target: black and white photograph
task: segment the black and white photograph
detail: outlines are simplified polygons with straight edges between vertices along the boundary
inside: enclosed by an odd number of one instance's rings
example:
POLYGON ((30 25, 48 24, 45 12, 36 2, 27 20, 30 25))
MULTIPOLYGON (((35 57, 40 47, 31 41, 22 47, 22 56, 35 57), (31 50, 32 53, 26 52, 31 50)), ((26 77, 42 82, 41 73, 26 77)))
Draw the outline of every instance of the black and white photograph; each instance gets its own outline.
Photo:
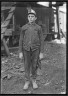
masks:
POLYGON ((56 1, 56 2, 49 1, 49 2, 43 1, 27 2, 29 1, 9 2, 4 1, 6 2, 1 2, 1 94, 64 94, 68 93, 66 91, 66 35, 67 29, 66 31, 67 19, 67 2, 60 2, 56 1))

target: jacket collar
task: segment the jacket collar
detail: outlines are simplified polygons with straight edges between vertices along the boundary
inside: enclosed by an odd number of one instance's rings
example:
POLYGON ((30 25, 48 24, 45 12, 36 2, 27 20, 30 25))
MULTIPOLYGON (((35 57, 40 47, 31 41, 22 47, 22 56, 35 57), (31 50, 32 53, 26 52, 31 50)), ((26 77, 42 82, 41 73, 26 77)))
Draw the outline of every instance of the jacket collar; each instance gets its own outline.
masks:
POLYGON ((28 21, 28 25, 36 25, 36 23, 34 22, 30 24, 28 21))

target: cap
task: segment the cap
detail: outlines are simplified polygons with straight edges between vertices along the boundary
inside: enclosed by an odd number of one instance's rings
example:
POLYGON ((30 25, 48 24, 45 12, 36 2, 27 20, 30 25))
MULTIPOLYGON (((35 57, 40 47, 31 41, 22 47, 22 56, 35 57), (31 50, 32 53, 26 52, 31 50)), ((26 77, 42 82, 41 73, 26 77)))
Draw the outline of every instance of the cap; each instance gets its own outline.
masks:
POLYGON ((28 10, 28 14, 32 14, 36 15, 36 13, 33 9, 29 9, 31 10, 28 10))

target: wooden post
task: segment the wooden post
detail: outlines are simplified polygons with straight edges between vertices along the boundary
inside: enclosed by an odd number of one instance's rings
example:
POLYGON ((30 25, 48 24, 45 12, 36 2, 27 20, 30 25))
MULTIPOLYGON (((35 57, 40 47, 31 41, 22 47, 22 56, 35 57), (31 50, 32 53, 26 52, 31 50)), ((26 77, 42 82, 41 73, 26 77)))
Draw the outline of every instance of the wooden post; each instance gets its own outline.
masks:
MULTIPOLYGON (((1 39, 3 43, 4 48, 7 55, 8 56, 10 56, 10 53, 8 47, 4 38, 3 39, 3 34, 1 34, 1 39)), ((1 14, 2 16, 1 20, 2 18, 2 22, 1 23, 5 22, 4 21, 4 15, 3 10, 1 14)), ((5 27, 4 30, 6 29, 5 27)))
POLYGON ((5 38, 2 39, 4 48, 6 52, 7 56, 10 56, 10 53, 8 47, 6 43, 5 38))
POLYGON ((15 17, 13 13, 13 31, 15 31, 15 17))
POLYGON ((58 33, 58 39, 60 39, 60 30, 59 19, 59 7, 57 5, 56 10, 57 19, 57 23, 58 33))
MULTIPOLYGON (((49 32, 50 34, 52 32, 51 27, 51 15, 52 13, 50 11, 49 15, 50 13, 49 20, 49 32)), ((52 9, 52 2, 49 2, 49 8, 52 9)), ((48 40, 52 40, 52 36, 53 35, 49 34, 48 38, 50 39, 48 40)))

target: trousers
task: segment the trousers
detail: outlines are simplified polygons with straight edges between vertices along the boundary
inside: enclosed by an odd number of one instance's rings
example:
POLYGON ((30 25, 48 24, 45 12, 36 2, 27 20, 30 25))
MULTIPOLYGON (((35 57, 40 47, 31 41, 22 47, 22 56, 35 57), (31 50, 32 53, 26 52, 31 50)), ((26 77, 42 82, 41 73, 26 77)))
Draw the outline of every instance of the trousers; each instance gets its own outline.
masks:
POLYGON ((37 73, 37 65, 39 57, 39 50, 40 52, 39 48, 33 51, 32 50, 30 47, 30 51, 28 51, 24 49, 23 50, 24 64, 25 74, 25 78, 26 80, 30 80, 31 77, 33 78, 31 79, 36 79, 37 73), (31 73, 31 76, 30 75, 31 73))

